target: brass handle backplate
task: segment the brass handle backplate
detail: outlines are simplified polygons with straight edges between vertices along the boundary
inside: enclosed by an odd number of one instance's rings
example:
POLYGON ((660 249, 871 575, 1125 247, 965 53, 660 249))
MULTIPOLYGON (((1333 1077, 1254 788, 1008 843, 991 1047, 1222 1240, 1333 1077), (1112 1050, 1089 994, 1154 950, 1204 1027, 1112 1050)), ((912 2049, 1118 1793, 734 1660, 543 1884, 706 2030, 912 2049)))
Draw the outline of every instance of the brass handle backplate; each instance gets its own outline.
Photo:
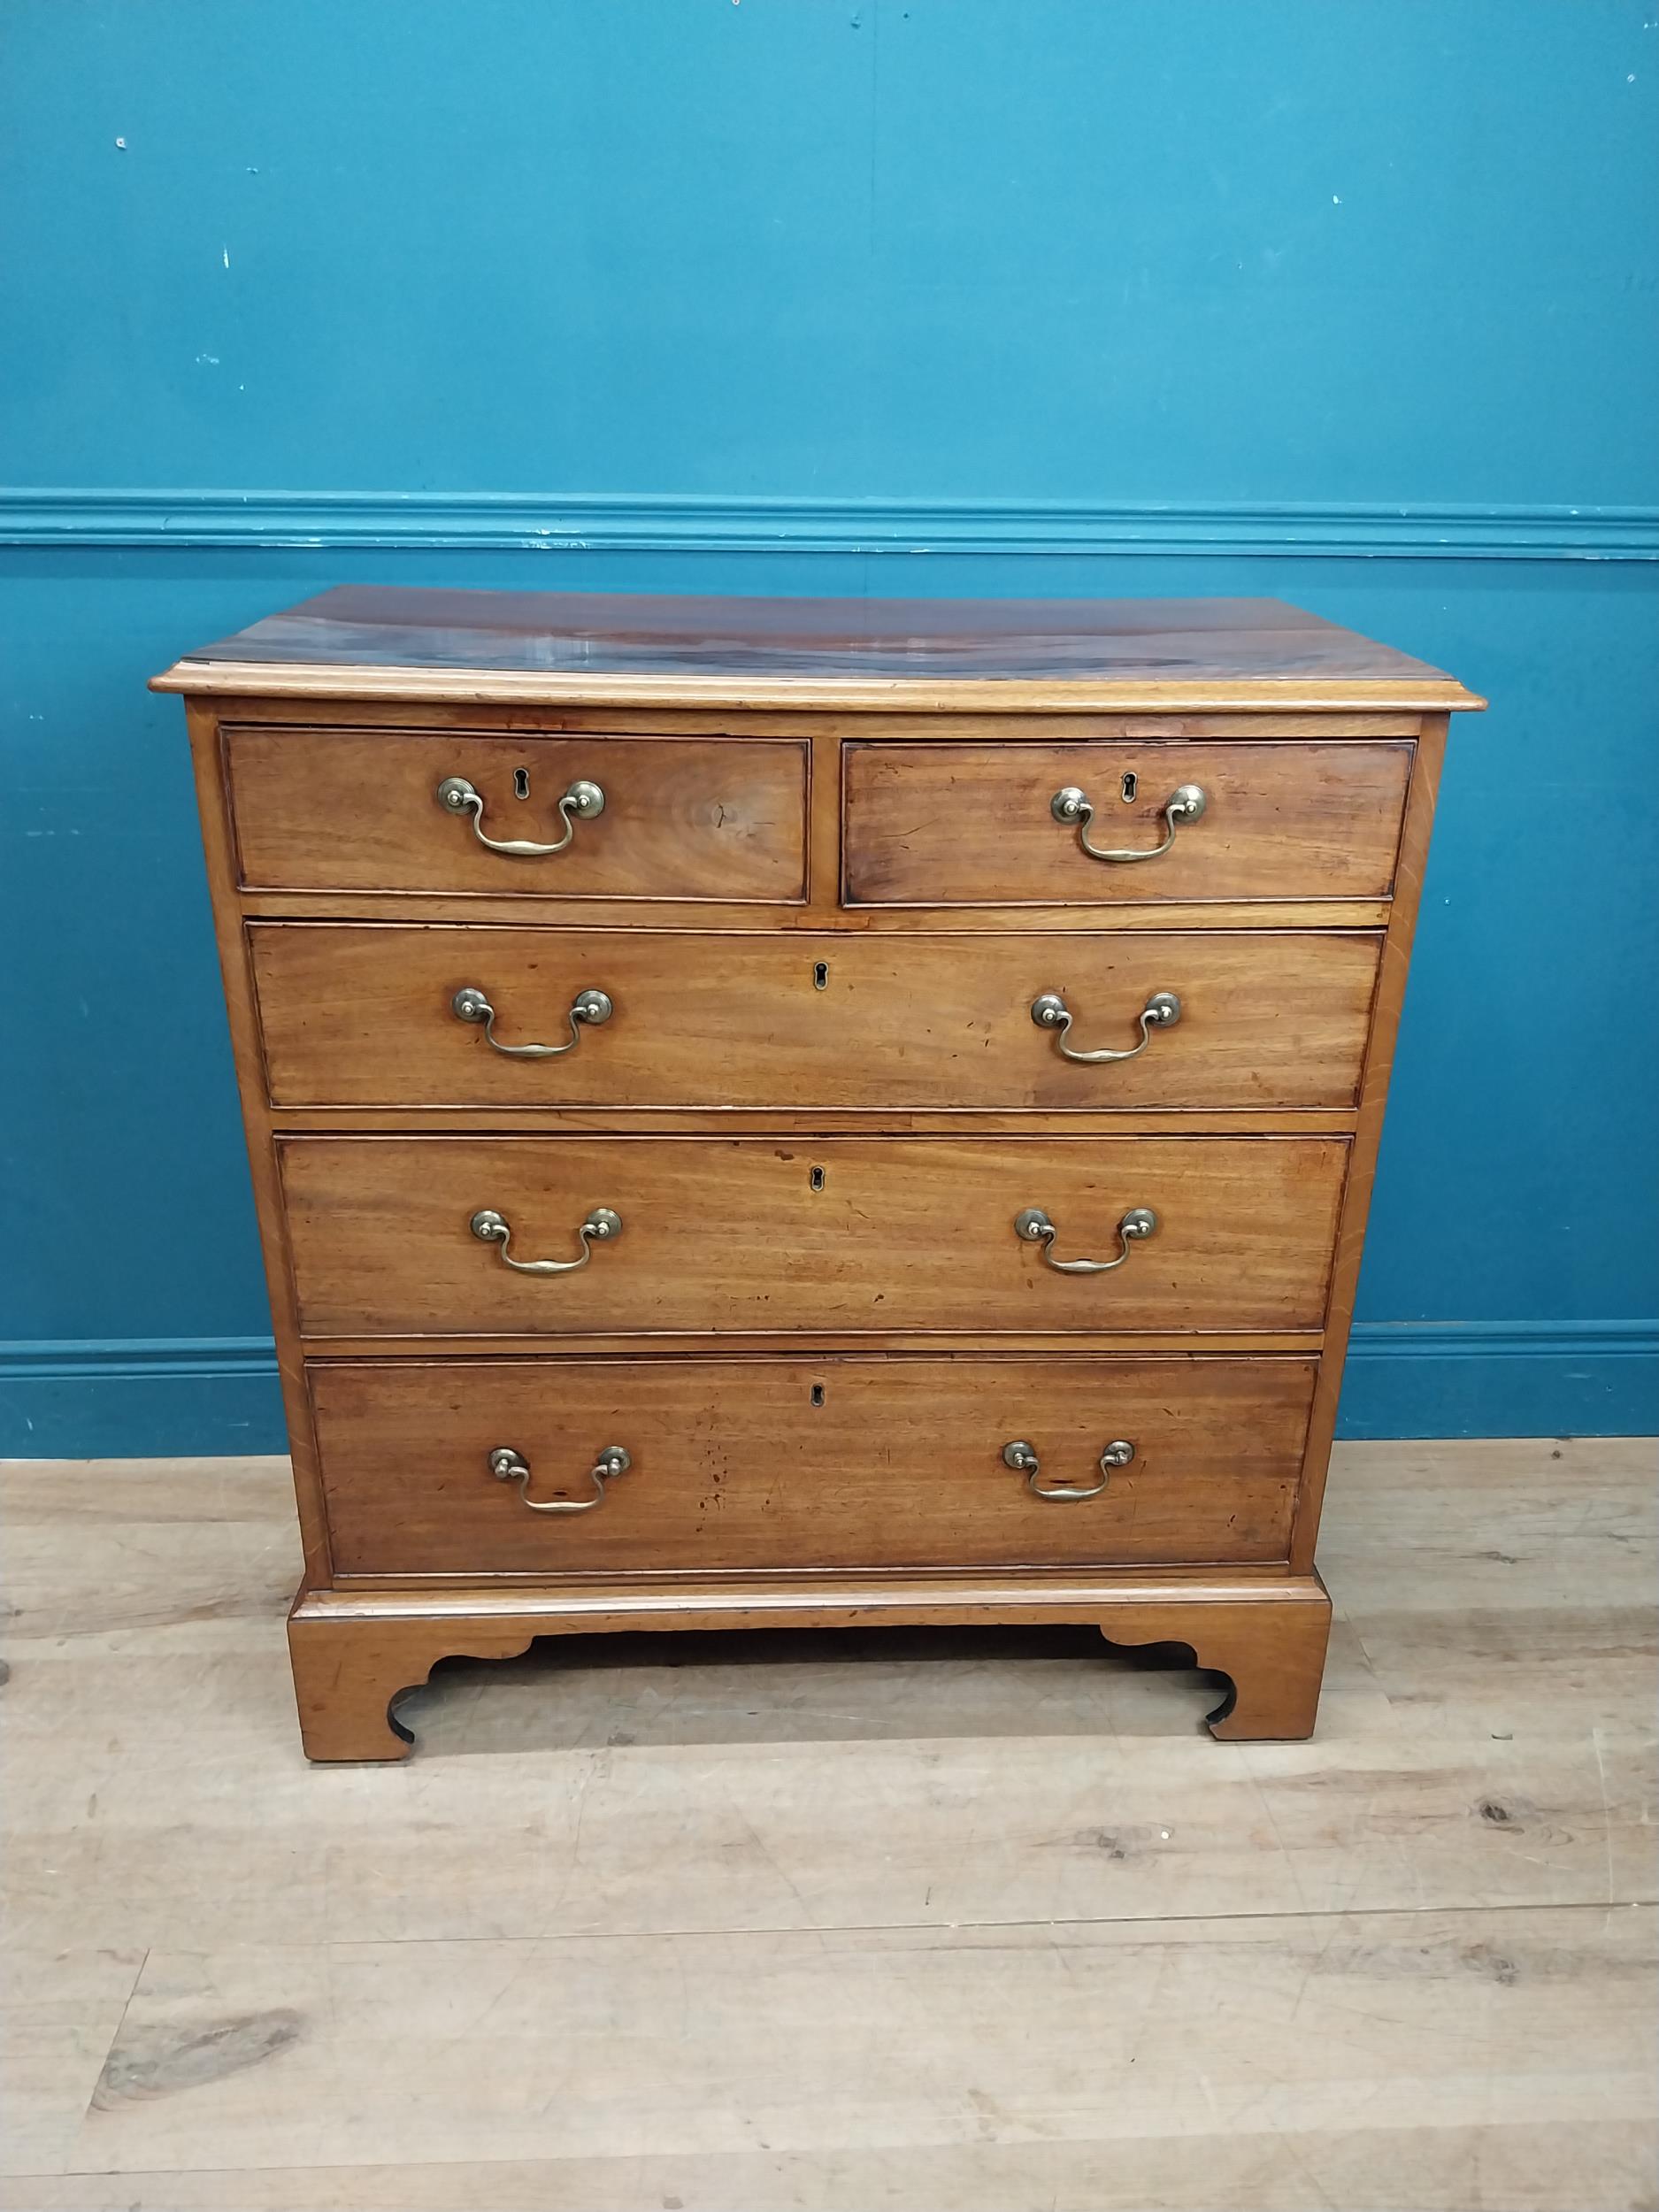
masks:
POLYGON ((1057 823, 1077 828, 1079 846, 1087 856, 1106 863, 1132 864, 1159 856, 1171 848, 1179 825, 1201 820, 1209 806, 1208 794, 1195 784, 1185 784, 1178 787, 1161 810, 1167 831, 1161 843, 1149 849, 1105 849, 1090 843, 1087 828, 1095 811, 1092 803, 1079 787, 1066 787, 1053 794, 1049 810, 1057 823))
POLYGON ((569 1513, 590 1511, 604 1502, 606 1482, 629 1471, 633 1462, 626 1448, 612 1444, 602 1448, 594 1465, 588 1471, 595 1494, 586 1499, 535 1501, 527 1494, 533 1470, 521 1454, 509 1447, 495 1448, 488 1455, 489 1472, 499 1481, 518 1481, 521 1502, 532 1511, 569 1513))
POLYGON ((497 1210, 485 1210, 475 1212, 468 1222, 472 1233, 481 1240, 497 1246, 503 1263, 515 1271, 535 1276, 555 1276, 576 1271, 588 1264, 592 1243, 615 1240, 623 1231, 622 1218, 610 1208, 595 1208, 577 1229, 580 1249, 579 1256, 572 1261, 523 1261, 511 1258, 508 1248, 511 1233, 510 1225, 497 1210))
POLYGON ((1134 1208, 1124 1214, 1118 1226, 1122 1248, 1117 1257, 1103 1263, 1085 1259, 1062 1261, 1053 1257, 1053 1247, 1058 1231, 1051 1219, 1041 1209, 1031 1208, 1024 1210, 1014 1219, 1017 1236, 1023 1241, 1041 1243, 1045 1262, 1056 1271, 1070 1274, 1092 1275, 1112 1271, 1125 1265, 1133 1243, 1152 1237, 1158 1225, 1157 1216, 1148 1208, 1134 1208))
POLYGON ((453 776, 443 779, 435 789, 436 801, 449 814, 469 815, 477 841, 488 849, 512 857, 544 857, 567 850, 573 840, 576 822, 596 819, 604 810, 607 797, 601 785, 585 779, 574 780, 556 803, 564 826, 564 834, 554 842, 494 839, 482 827, 483 800, 475 787, 466 778, 453 776))
POLYGON ((457 990, 451 1000, 451 1011, 460 1022, 482 1026, 488 1044, 503 1056, 534 1059, 563 1056, 573 1050, 580 1041, 581 1025, 602 1025, 610 1020, 614 1011, 614 1001, 602 990, 588 988, 579 993, 567 1011, 571 1034, 569 1041, 556 1045, 532 1043, 508 1045, 495 1035, 495 1010, 486 994, 479 987, 469 986, 457 990))
POLYGON ((1053 1033, 1057 1051, 1069 1061, 1089 1064, 1133 1060, 1145 1050, 1154 1029, 1173 1027, 1181 1018, 1181 1002, 1175 993, 1159 990, 1151 995, 1138 1018, 1141 1033, 1138 1043, 1125 1049, 1075 1050, 1065 1041, 1074 1018, 1059 993, 1045 991, 1030 1003, 1031 1020, 1039 1027, 1053 1033))
POLYGON ((1044 1486, 1040 1483, 1041 1460, 1035 1447, 1022 1439, 1003 1445, 1002 1455, 1005 1466, 1026 1475, 1028 1486, 1033 1495, 1049 1502, 1081 1502, 1098 1495, 1106 1489, 1112 1471, 1128 1464, 1134 1458, 1135 1446, 1128 1440, 1118 1440, 1107 1444, 1097 1461, 1102 1479, 1091 1486, 1044 1486))

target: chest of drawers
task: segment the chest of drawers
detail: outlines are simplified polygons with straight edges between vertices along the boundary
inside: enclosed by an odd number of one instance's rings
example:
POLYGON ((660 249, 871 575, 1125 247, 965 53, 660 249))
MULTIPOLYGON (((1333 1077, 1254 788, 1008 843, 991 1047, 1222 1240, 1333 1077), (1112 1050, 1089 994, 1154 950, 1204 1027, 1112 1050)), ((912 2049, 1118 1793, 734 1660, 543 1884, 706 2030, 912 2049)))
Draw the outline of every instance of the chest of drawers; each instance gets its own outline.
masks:
POLYGON ((864 1623, 1086 1622, 1116 1643, 1179 1642, 1230 1683, 1217 1735, 1304 1736, 1313 1728, 1330 1615, 1314 1544, 1386 1081, 1448 713, 1482 703, 1441 672, 1279 603, 718 601, 338 590, 180 661, 156 685, 186 694, 217 926, 261 1225, 307 1564, 288 1631, 303 1740, 312 1759, 395 1759, 409 1747, 389 1704, 444 1655, 505 1655, 570 1631, 864 1623))

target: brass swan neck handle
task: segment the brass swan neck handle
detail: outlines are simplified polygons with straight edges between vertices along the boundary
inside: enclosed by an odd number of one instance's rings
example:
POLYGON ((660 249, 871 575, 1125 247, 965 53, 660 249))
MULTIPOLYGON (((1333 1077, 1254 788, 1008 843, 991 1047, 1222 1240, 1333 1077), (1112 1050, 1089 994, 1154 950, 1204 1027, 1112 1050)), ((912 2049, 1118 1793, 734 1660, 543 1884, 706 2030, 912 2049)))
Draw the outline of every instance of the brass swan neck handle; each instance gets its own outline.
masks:
POLYGON ((1056 823, 1077 828, 1079 848, 1093 859, 1113 864, 1134 864, 1160 856, 1171 848, 1179 825, 1199 821, 1208 810, 1209 797, 1202 787, 1187 783, 1176 788, 1161 810, 1166 832, 1160 844, 1149 848, 1115 849, 1098 848, 1088 841, 1087 827, 1094 814, 1094 805, 1081 788, 1069 786, 1053 794, 1049 809, 1056 823))
POLYGON ((1045 1262, 1058 1272, 1079 1275, 1094 1275, 1121 1268, 1128 1259, 1133 1243, 1152 1237, 1158 1225, 1157 1217, 1150 1209, 1138 1207, 1127 1210, 1118 1224, 1121 1249, 1117 1256, 1104 1263, 1087 1259, 1057 1260, 1052 1254, 1057 1230, 1052 1219, 1041 1209, 1025 1208, 1015 1218, 1016 1235, 1023 1241, 1041 1243, 1045 1262))
POLYGON ((582 1025, 602 1025, 610 1020, 615 1010, 613 999, 603 991, 588 987, 579 992, 566 1014, 572 1035, 568 1041, 552 1046, 535 1042, 515 1045, 504 1043, 495 1034, 495 1009, 484 991, 472 985, 457 990, 450 1002, 453 1016, 463 1023, 481 1027, 490 1048, 505 1056, 534 1059, 559 1056, 572 1051, 580 1041, 582 1025))
POLYGON ((1154 1029, 1171 1028, 1180 1021, 1182 1010, 1178 995, 1160 989, 1150 995, 1138 1018, 1141 1030, 1140 1042, 1125 1049, 1101 1048, 1084 1052, 1071 1047, 1065 1040, 1074 1018, 1058 992, 1044 992, 1032 1002, 1029 1013, 1034 1025, 1054 1033, 1056 1047, 1062 1056, 1074 1063, 1092 1064, 1133 1060, 1145 1051, 1154 1029))
POLYGON ((1096 1461, 1102 1479, 1088 1487, 1041 1484, 1041 1458, 1035 1448, 1027 1440, 1017 1440, 1003 1445, 1002 1455, 1005 1466, 1025 1474, 1031 1494, 1048 1502, 1081 1502, 1101 1494, 1107 1488, 1112 1471, 1128 1464, 1134 1458, 1135 1446, 1125 1439, 1108 1443, 1096 1461))
POLYGON ((496 1210, 487 1209, 473 1213, 469 1223, 471 1233, 480 1240, 497 1246, 502 1262, 516 1271, 536 1276, 555 1276, 574 1271, 588 1264, 593 1243, 611 1240, 622 1234, 622 1217, 609 1208, 595 1208, 579 1226, 577 1233, 580 1248, 578 1258, 567 1261, 541 1260, 527 1262, 512 1258, 508 1249, 511 1231, 509 1222, 496 1210))
POLYGON ((448 813, 470 816, 476 841, 488 850, 512 857, 544 857, 562 853, 572 844, 577 822, 595 820, 604 811, 607 797, 601 785, 584 778, 573 781, 556 803, 564 828, 563 834, 553 842, 493 839, 481 826, 485 803, 474 786, 465 777, 450 776, 439 782, 434 795, 439 805, 448 813))
POLYGON ((518 1481, 519 1498, 527 1509, 534 1512, 574 1513, 590 1511, 604 1502, 607 1482, 627 1471, 633 1464, 629 1452, 623 1447, 612 1445, 603 1448, 588 1474, 595 1494, 587 1499, 536 1501, 527 1495, 533 1470, 526 1458, 513 1448, 495 1448, 488 1455, 489 1471, 498 1481, 518 1481))

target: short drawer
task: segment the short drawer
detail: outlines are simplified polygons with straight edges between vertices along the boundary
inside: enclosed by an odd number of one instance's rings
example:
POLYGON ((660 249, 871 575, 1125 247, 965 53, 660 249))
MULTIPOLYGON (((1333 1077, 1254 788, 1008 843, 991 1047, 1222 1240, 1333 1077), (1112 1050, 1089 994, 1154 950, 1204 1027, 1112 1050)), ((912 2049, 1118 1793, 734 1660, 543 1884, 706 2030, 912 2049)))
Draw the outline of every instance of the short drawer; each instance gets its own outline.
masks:
POLYGON ((1271 1562, 1284 1559, 1316 1365, 1304 1359, 921 1358, 818 1361, 699 1358, 315 1363, 310 1374, 336 1572, 374 1575, 681 1573, 711 1570, 1271 1562), (629 1464, 616 1475, 593 1472, 619 1447, 629 1464), (1025 1444, 1038 1463, 1010 1467, 1004 1451, 1025 1444), (1036 1488, 1093 1493, 1071 1499, 1037 1496, 1036 1488), (491 1459, 503 1451, 516 1463, 498 1477, 491 1459))
POLYGON ((348 1107, 833 1107, 852 1109, 1286 1108, 1350 1106, 1356 1100, 1381 941, 1375 933, 1144 932, 979 937, 854 936, 288 923, 249 926, 270 1092, 276 1104, 348 1107))
POLYGON ((1319 1329, 1348 1145, 1340 1138, 419 1138, 302 1136, 278 1140, 302 1332, 313 1339, 357 1335, 441 1336, 947 1332, 964 1334, 1319 1329), (1102 1272, 1069 1271, 1079 1259, 1117 1264, 1102 1272), (1137 1236, 1140 1209, 1156 1217, 1150 1233, 1137 1236), (521 1272, 524 1262, 557 1265, 559 1272, 521 1272))
POLYGON ((806 889, 807 751, 801 742, 772 740, 457 735, 443 733, 230 727, 223 737, 241 882, 246 887, 496 895, 537 897, 799 902, 806 889), (542 853, 495 850, 480 840, 561 848, 542 853))
POLYGON ((853 905, 1110 904, 1185 902, 1379 899, 1391 894, 1413 742, 1110 741, 1071 743, 927 744, 849 743, 844 749, 844 900, 853 905), (1066 793, 1083 795, 1089 818, 1056 818, 1066 793), (1202 812, 1171 810, 1171 801, 1191 789, 1202 793, 1202 812), (1110 854, 1136 854, 1134 859, 1091 857, 1084 840, 1110 854))

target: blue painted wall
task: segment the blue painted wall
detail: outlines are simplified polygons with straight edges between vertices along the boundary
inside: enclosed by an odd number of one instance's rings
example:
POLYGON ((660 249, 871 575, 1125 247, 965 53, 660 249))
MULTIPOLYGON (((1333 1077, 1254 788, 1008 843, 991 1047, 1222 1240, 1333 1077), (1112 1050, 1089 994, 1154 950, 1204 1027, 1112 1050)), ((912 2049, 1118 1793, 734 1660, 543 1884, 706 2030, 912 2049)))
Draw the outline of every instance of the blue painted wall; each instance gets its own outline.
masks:
POLYGON ((11 0, 0 15, 0 482, 1 999, 0 1450, 42 1454, 276 1448, 264 1304, 178 707, 142 687, 177 651, 342 580, 637 590, 1280 594, 1452 668, 1494 703, 1455 726, 1382 1164, 1343 1421, 1351 1433, 1514 1432, 1659 1426, 1655 727, 1659 722, 1659 11, 1616 0, 295 0, 258 11, 204 0, 11 0))

